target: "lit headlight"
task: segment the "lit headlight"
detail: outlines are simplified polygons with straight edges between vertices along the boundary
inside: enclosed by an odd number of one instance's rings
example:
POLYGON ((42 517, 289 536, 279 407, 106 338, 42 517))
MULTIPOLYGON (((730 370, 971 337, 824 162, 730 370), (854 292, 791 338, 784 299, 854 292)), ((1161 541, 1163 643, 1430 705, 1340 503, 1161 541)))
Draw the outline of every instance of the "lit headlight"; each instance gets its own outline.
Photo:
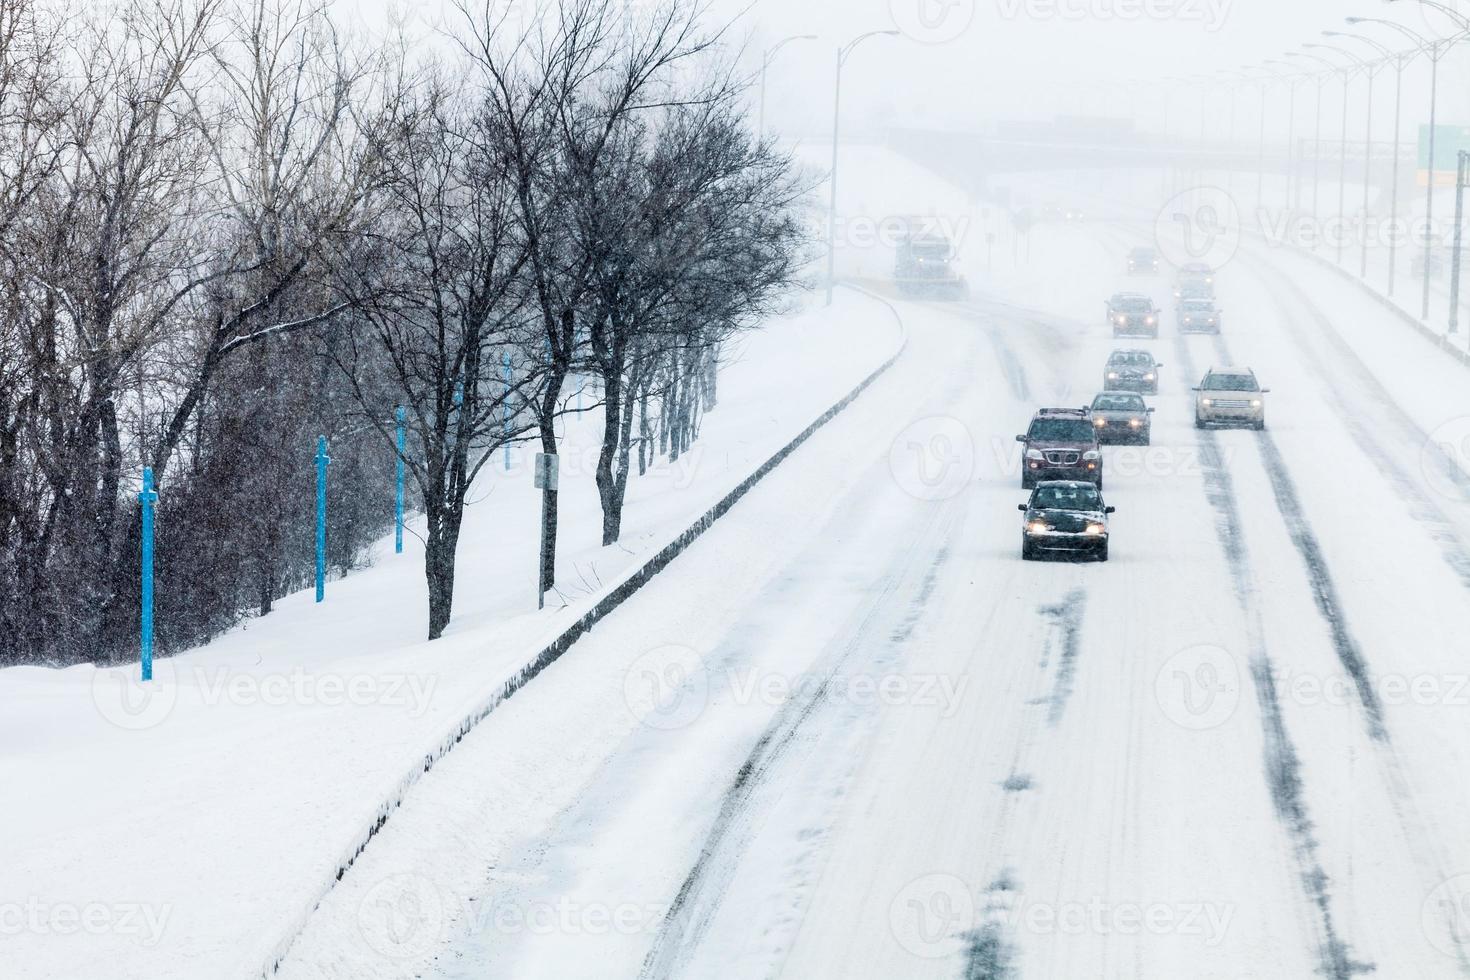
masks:
POLYGON ((1258 400, 1252 400, 1251 405, 1254 408, 1258 408, 1262 407, 1262 401, 1258 400))
POLYGON ((1153 325, 1155 321, 1155 317, 1149 316, 1145 318, 1145 323, 1148 325, 1153 325))
POLYGON ((1109 372, 1107 376, 1109 380, 1116 380, 1119 376, 1117 372, 1109 372))
POLYGON ((1137 428, 1141 428, 1143 422, 1139 419, 1130 419, 1129 423, 1130 427, 1137 428))
POLYGON ((1038 521, 1031 521, 1026 526, 1026 532, 1029 534, 1044 534, 1050 529, 1044 522, 1038 521))
POLYGON ((1150 381, 1155 380, 1155 375, 1151 373, 1145 375, 1145 380, 1150 381))
POLYGON ((1212 406, 1214 400, 1207 398, 1201 399, 1201 404, 1206 407, 1212 406))
POLYGON ((1106 533, 1106 527, 1098 523, 1088 523, 1085 533, 1088 535, 1099 536, 1106 533))
POLYGON ((1107 420, 1103 418, 1096 418, 1094 421, 1094 425, 1099 428, 1107 426, 1107 420))

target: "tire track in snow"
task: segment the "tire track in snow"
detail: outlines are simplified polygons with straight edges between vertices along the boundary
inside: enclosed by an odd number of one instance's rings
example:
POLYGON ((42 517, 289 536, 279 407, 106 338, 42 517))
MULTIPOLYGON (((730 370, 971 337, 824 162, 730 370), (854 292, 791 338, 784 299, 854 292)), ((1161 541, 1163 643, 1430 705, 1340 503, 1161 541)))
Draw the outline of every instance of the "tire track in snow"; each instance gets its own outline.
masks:
MULTIPOLYGON (((758 812, 750 804, 768 773, 780 764, 801 732, 830 704, 824 693, 843 669, 855 666, 852 662, 861 651, 881 655, 886 645, 873 638, 884 637, 888 651, 904 644, 921 618, 949 556, 948 546, 934 547, 934 541, 947 542, 964 509, 936 508, 921 533, 914 537, 903 565, 891 572, 865 611, 836 633, 847 640, 815 671, 825 678, 824 684, 785 704, 758 740, 724 794, 717 817, 663 919, 643 963, 640 976, 651 980, 677 976, 680 963, 700 942, 718 912, 733 875, 742 845, 751 837, 758 812), (918 587, 893 627, 882 630, 882 620, 893 615, 892 603, 922 561, 928 562, 918 587)), ((851 779, 861 761, 861 752, 851 755, 839 779, 844 783, 851 779)), ((876 715, 848 710, 850 724, 872 724, 876 715)))
MULTIPOLYGON (((1332 902, 1330 880, 1318 856, 1319 844, 1313 833, 1313 822, 1304 798, 1300 759, 1285 726, 1257 598, 1257 592, 1232 478, 1213 430, 1198 431, 1207 500, 1216 514, 1216 526, 1232 577, 1237 600, 1244 613, 1251 647, 1250 670, 1262 723, 1266 780, 1278 821, 1288 833, 1302 889, 1315 912, 1318 940, 1319 972, 1333 980, 1349 980, 1356 975, 1373 972, 1376 966, 1354 960, 1349 941, 1338 930, 1332 902)), ((1176 350, 1186 379, 1196 374, 1186 338, 1176 333, 1176 350)))

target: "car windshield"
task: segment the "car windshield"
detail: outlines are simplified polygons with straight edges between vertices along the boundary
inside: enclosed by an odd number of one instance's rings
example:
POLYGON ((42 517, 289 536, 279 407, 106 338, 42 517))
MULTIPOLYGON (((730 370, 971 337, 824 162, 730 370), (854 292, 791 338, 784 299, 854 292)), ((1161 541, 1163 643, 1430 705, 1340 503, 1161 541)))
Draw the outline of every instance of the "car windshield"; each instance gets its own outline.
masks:
POLYGON ((1128 353, 1126 354, 1115 354, 1110 358, 1109 365, 1115 367, 1144 368, 1152 366, 1152 357, 1145 353, 1128 353))
POLYGON ((1150 311, 1152 301, 1144 297, 1120 297, 1114 301, 1115 308, 1121 311, 1132 313, 1150 311))
POLYGON ((1209 313, 1213 312, 1213 304, 1208 301, 1190 301, 1183 304, 1184 310, 1189 313, 1209 313))
POLYGON ((1143 412, 1146 407, 1141 396, 1130 394, 1112 394, 1104 393, 1095 397, 1092 407, 1096 411, 1143 412))
POLYGON ((1257 381, 1253 376, 1245 374, 1211 374, 1206 377, 1202 386, 1205 390, 1216 391, 1247 391, 1251 392, 1259 390, 1257 381))
POLYGON ((1034 492, 1031 504, 1032 508, 1048 510, 1068 510, 1097 511, 1101 509, 1101 498, 1099 492, 1090 485, 1069 486, 1050 486, 1040 487, 1034 492))
POLYGON ((1134 259, 1143 260, 1152 260, 1155 256, 1153 249, 1141 248, 1134 250, 1131 254, 1134 259))
POLYGON ((1029 433, 1029 438, 1035 441, 1089 443, 1093 438, 1092 424, 1088 421, 1075 419, 1042 419, 1032 422, 1029 433))
POLYGON ((929 241, 912 244, 912 251, 917 257, 940 259, 947 258, 950 250, 948 244, 944 242, 929 241))

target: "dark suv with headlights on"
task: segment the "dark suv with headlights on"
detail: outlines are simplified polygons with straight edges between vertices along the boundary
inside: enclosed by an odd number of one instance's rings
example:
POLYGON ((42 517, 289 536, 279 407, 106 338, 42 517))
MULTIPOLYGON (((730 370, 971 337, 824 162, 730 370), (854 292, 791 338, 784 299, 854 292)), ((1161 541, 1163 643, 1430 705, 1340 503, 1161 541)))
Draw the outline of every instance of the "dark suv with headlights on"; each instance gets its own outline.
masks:
POLYGON ((1159 370, 1164 366, 1157 362, 1149 351, 1141 349, 1118 349, 1111 353, 1105 367, 1102 388, 1106 390, 1134 391, 1143 394, 1157 394, 1159 389, 1159 370))
POLYGON ((1061 554, 1093 557, 1100 561, 1108 561, 1109 541, 1108 517, 1116 508, 1105 505, 1099 489, 1088 482, 1070 481, 1050 481, 1041 483, 1034 489, 1029 502, 1017 508, 1025 514, 1022 538, 1022 560, 1034 560, 1046 554, 1061 554))
POLYGON ((1210 298, 1192 298, 1181 300, 1176 309, 1177 325, 1180 333, 1199 333, 1216 334, 1220 333, 1221 319, 1221 312, 1210 298))
POLYGON ((1022 463, 1022 489, 1029 489, 1044 480, 1077 480, 1089 482, 1101 488, 1103 479, 1101 454, 1090 409, 1047 408, 1039 410, 1033 418, 1026 434, 1015 437, 1025 446, 1022 463))
POLYGON ((1151 414, 1155 409, 1146 405, 1142 395, 1127 391, 1104 391, 1094 398, 1091 409, 1095 430, 1100 444, 1128 443, 1148 446, 1151 440, 1151 414))
POLYGON ((1159 312, 1149 296, 1136 293, 1117 293, 1107 303, 1107 316, 1114 337, 1127 336, 1140 336, 1157 339, 1159 333, 1159 312))
POLYGON ((1159 271, 1160 263, 1157 251, 1153 248, 1144 246, 1132 248, 1127 259, 1127 270, 1129 274, 1153 274, 1159 271))

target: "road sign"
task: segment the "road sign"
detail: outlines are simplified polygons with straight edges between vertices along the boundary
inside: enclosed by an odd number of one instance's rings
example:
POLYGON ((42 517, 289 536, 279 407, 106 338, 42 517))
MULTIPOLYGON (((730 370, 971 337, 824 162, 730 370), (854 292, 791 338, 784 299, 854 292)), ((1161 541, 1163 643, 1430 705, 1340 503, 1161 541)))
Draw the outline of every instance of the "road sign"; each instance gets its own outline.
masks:
MULTIPOLYGON (((1435 186, 1455 186, 1460 151, 1470 151, 1470 127, 1457 125, 1436 125, 1433 129, 1433 170, 1435 186)), ((1429 157, 1430 129, 1429 125, 1420 125, 1419 130, 1416 174, 1418 186, 1428 186, 1431 167, 1429 157)))

